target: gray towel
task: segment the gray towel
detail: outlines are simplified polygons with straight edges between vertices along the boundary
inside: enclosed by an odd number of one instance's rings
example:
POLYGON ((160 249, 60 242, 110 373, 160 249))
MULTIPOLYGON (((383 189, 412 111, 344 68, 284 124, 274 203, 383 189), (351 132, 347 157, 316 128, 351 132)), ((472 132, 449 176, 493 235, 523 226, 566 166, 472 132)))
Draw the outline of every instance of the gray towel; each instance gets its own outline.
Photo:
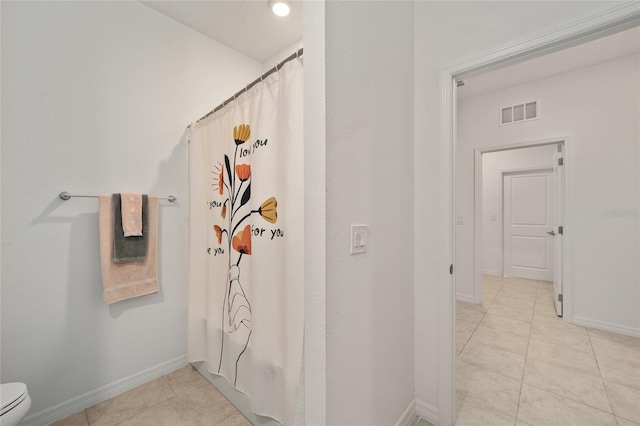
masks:
POLYGON ((147 215, 148 196, 143 193, 142 200, 143 236, 138 236, 124 237, 124 233, 122 225, 121 200, 120 194, 112 194, 114 233, 113 258, 114 263, 121 263, 139 261, 144 261, 147 253, 148 220, 147 215))

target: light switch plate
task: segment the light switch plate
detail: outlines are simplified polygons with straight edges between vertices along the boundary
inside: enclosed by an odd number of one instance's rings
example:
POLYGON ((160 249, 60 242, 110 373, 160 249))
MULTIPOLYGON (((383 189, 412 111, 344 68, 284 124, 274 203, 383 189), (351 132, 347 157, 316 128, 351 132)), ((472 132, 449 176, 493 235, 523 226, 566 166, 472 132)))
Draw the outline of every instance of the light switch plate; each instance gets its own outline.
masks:
POLYGON ((354 254, 363 253, 367 251, 367 245, 369 244, 368 231, 368 225, 351 225, 351 243, 350 254, 354 254))

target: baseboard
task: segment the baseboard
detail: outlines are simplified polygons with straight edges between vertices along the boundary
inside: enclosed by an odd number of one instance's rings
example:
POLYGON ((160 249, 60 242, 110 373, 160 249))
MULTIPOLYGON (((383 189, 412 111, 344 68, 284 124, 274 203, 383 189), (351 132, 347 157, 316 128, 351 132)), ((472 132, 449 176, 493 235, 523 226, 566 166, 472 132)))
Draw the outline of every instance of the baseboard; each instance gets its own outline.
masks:
POLYGON ((482 273, 483 275, 498 276, 498 277, 502 275, 497 271, 493 270, 483 270, 482 273))
POLYGON ((416 403, 414 399, 409 405, 398 421, 397 420, 396 426, 410 426, 410 425, 416 414, 416 403))
POLYGON ((417 415, 435 425, 439 424, 438 423, 438 410, 434 407, 417 399, 415 403, 416 411, 417 415))
POLYGON ((606 322, 577 316, 573 316, 570 320, 570 322, 581 326, 593 328, 639 338, 640 338, 640 329, 617 324, 610 323, 606 322))
POLYGON ((468 303, 478 304, 478 303, 474 297, 466 296, 467 295, 456 294, 456 300, 468 303))
POLYGON ((183 355, 155 366, 129 376, 76 397, 30 415, 25 418, 20 426, 45 426, 76 413, 87 408, 111 398, 117 395, 183 367, 188 365, 187 356, 183 355))

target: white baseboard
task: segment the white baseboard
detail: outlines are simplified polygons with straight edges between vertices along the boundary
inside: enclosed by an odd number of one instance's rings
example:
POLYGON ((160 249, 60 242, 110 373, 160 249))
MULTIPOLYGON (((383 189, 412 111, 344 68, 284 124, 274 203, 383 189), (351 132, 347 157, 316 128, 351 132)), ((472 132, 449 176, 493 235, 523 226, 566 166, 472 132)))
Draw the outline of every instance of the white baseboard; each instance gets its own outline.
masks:
POLYGON ((416 404, 414 399, 409 405, 398 421, 397 420, 396 426, 410 426, 411 423, 416 414, 416 404))
POLYGON ((478 304, 480 302, 477 302, 475 298, 470 296, 460 294, 456 294, 456 300, 468 303, 478 304))
POLYGON ((438 410, 434 407, 417 399, 415 404, 416 408, 416 413, 417 415, 435 425, 439 424, 438 423, 438 410))
POLYGON ((497 271, 493 270, 483 270, 482 273, 483 275, 498 276, 498 277, 502 275, 497 271))
POLYGON ((601 321, 577 316, 573 316, 569 322, 582 326, 587 327, 603 330, 634 337, 640 338, 640 329, 601 321))
POLYGON ((20 426, 45 426, 76 413, 87 408, 111 398, 117 395, 183 367, 188 364, 186 354, 129 376, 76 397, 30 415, 25 418, 20 426))

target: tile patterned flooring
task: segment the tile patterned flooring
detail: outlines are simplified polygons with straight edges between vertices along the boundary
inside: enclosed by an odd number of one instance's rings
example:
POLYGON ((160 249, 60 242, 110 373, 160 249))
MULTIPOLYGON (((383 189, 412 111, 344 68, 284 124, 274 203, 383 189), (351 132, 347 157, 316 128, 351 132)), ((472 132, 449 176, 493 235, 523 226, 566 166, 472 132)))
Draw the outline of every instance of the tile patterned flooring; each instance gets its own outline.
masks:
POLYGON ((553 304, 553 288, 550 282, 485 276, 483 280, 484 301, 481 305, 457 302, 456 313, 457 378, 457 426, 528 426, 548 425, 571 426, 640 425, 640 339, 569 324, 556 316, 553 304))
POLYGON ((250 422, 232 406, 222 394, 191 366, 187 366, 70 416, 55 423, 51 426, 109 426, 113 425, 130 426, 251 426, 250 422))
MULTIPOLYGON (((457 426, 530 426, 546 425, 571 426, 640 425, 640 339, 569 324, 554 314, 552 284, 547 282, 485 276, 483 280, 484 303, 480 305, 457 302, 456 336, 457 354, 457 426)), ((190 365, 57 422, 52 426, 145 426, 252 425, 218 391, 190 365)), ((423 426, 431 424, 417 417, 411 424, 423 426)))

